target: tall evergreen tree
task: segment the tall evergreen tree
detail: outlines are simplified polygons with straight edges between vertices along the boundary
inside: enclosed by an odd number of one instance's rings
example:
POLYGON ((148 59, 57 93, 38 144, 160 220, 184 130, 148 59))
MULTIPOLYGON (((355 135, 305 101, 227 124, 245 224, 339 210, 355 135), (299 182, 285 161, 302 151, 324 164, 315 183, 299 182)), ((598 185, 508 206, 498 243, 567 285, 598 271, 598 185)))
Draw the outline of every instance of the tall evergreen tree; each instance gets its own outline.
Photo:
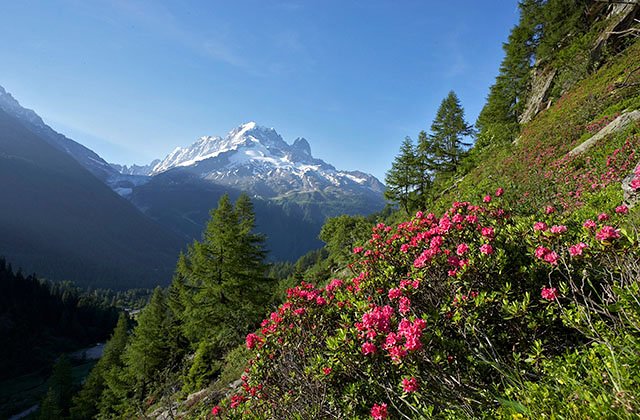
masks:
POLYGON ((413 208, 413 206, 416 201, 417 187, 419 182, 420 172, 418 157, 413 142, 410 137, 406 137, 402 143, 399 154, 395 158, 390 169, 386 174, 385 180, 386 188, 384 195, 386 199, 398 203, 408 214, 413 208))
POLYGON ((62 355, 55 363, 49 383, 48 391, 42 402, 39 417, 44 419, 65 417, 68 415, 73 393, 72 372, 72 368, 70 360, 66 355, 62 355))
POLYGON ((161 371, 167 367, 171 350, 170 316, 163 290, 159 287, 155 289, 149 304, 143 309, 138 318, 138 324, 134 329, 130 340, 123 357, 126 368, 133 379, 137 398, 140 399, 148 394, 150 385, 158 379, 161 371))
POLYGON ((109 370, 115 367, 122 367, 123 363, 122 356, 128 340, 128 318, 125 313, 121 313, 116 326, 111 337, 105 345, 102 356, 91 371, 84 383, 80 391, 73 397, 73 404, 70 412, 71 418, 79 420, 93 418, 98 414, 100 401, 104 390, 107 385, 105 379, 105 373, 109 370))
POLYGON ((464 120, 464 111, 455 92, 450 91, 448 95, 442 102, 438 110, 436 117, 431 126, 431 133, 430 137, 431 145, 434 151, 436 166, 439 172, 443 172, 450 173, 455 171, 461 159, 465 153, 465 147, 471 145, 463 140, 473 133, 472 127, 464 120))
MULTIPOLYGON (((241 195, 234 207, 226 194, 220 200, 216 209, 212 211, 211 218, 204 232, 202 241, 193 243, 186 254, 180 257, 172 286, 172 306, 183 309, 180 317, 184 334, 194 349, 208 354, 198 354, 198 360, 210 360, 221 359, 225 352, 240 342, 259 320, 270 296, 269 283, 266 278, 265 253, 263 246, 264 237, 254 233, 255 217, 249 196, 241 195)), ((203 375, 202 368, 193 368, 194 374, 203 375)), ((202 378, 190 378, 191 383, 197 383, 202 378)))

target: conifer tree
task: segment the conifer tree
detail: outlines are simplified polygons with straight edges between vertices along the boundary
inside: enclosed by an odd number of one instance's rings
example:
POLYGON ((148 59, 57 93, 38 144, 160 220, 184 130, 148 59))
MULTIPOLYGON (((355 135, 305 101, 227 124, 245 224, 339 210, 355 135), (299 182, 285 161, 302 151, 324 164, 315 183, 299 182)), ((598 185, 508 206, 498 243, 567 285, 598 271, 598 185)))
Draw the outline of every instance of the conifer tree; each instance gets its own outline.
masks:
POLYGON ((410 137, 406 137, 402 143, 399 154, 395 158, 390 169, 387 173, 385 179, 386 189, 384 194, 386 199, 397 203, 408 213, 412 210, 414 202, 416 201, 416 191, 419 181, 420 171, 418 165, 418 157, 413 142, 410 137))
MULTIPOLYGON (((221 359, 225 352, 240 342, 259 320, 270 297, 269 282, 266 278, 265 253, 263 246, 264 237, 254 233, 255 217, 249 196, 241 195, 233 206, 228 196, 224 195, 220 200, 217 208, 212 211, 210 220, 204 232, 202 241, 193 243, 186 254, 180 257, 171 289, 173 302, 172 306, 183 311, 179 314, 184 334, 195 350, 209 354, 198 354, 198 360, 212 360, 221 359)), ((193 369, 195 375, 216 374, 212 371, 204 373, 200 367, 193 369)), ((189 378, 190 383, 200 383, 202 378, 189 378)))
POLYGON ((122 357, 128 338, 128 318, 125 313, 121 313, 116 326, 111 337, 107 342, 104 347, 102 356, 91 371, 80 390, 73 399, 73 404, 70 412, 71 418, 79 420, 83 419, 94 418, 97 414, 99 410, 99 403, 106 385, 105 378, 105 373, 113 367, 123 367, 122 357))
POLYGON ((72 368, 70 360, 66 355, 63 355, 55 362, 49 384, 48 392, 42 402, 40 412, 40 418, 60 418, 68 415, 73 393, 72 374, 72 368))
POLYGON ((167 366, 171 349, 171 336, 169 332, 170 317, 163 289, 157 287, 154 292, 148 305, 143 309, 138 318, 138 324, 134 329, 130 340, 123 357, 126 368, 133 381, 138 400, 147 395, 150 384, 157 380, 161 371, 167 366))
POLYGON ((473 132, 472 127, 464 120, 464 111, 455 92, 450 91, 448 95, 442 102, 437 112, 437 114, 431 126, 431 135, 429 136, 438 172, 452 173, 456 170, 461 159, 465 154, 465 148, 471 144, 464 141, 465 137, 470 136, 473 132))

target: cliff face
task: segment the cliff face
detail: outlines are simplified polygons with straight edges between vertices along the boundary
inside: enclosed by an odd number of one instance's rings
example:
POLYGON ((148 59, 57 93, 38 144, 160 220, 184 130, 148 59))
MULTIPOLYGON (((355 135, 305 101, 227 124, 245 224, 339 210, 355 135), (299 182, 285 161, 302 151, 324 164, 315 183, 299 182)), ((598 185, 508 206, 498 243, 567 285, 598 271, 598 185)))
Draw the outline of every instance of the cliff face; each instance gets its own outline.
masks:
MULTIPOLYGON (((580 66, 588 70, 592 71, 598 68, 606 62, 605 52, 615 53, 629 43, 629 38, 640 36, 640 22, 637 18, 640 13, 640 2, 631 2, 627 3, 595 3, 588 12, 588 18, 591 23, 591 38, 596 39, 589 42, 588 55, 583 54, 577 61, 581 61, 580 66)), ((520 116, 518 122, 522 124, 528 123, 541 111, 550 107, 554 100, 552 92, 563 93, 569 89, 579 80, 575 77, 567 78, 557 77, 563 72, 571 71, 571 69, 561 69, 562 64, 557 62, 552 63, 536 62, 531 72, 530 90, 527 96, 527 101, 523 112, 520 116)))

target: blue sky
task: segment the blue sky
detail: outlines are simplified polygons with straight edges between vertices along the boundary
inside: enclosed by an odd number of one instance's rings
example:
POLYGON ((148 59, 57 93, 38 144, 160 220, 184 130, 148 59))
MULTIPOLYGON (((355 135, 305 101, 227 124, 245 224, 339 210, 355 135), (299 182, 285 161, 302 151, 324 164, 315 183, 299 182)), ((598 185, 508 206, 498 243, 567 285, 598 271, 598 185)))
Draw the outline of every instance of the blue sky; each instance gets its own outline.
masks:
POLYGON ((518 17, 516 0, 475 0, 321 0, 192 1, 114 0, 23 0, 3 2, 0 30, 0 83, 25 106, 33 109, 54 128, 89 147, 111 162, 142 164, 164 156, 176 146, 186 146, 202 135, 223 135, 247 120, 276 129, 290 144, 298 136, 308 138, 314 155, 342 169, 360 169, 383 179, 405 136, 416 138, 420 130, 429 128, 439 105, 449 90, 457 91, 469 122, 474 122, 497 73, 503 54, 501 46, 518 17))

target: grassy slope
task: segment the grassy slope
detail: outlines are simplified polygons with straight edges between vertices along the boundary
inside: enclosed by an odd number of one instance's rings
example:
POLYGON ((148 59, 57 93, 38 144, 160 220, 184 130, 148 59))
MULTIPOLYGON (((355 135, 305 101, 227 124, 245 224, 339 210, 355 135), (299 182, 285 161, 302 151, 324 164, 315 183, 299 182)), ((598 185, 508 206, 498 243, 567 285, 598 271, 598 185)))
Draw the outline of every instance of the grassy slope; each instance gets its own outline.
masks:
MULTIPOLYGON (((606 165, 606 157, 622 146, 628 138, 632 148, 638 147, 640 128, 636 126, 605 139, 576 159, 566 159, 565 154, 594 134, 588 130, 590 124, 600 122, 604 117, 613 116, 626 109, 630 110, 640 108, 640 92, 637 86, 617 87, 640 62, 640 41, 636 43, 617 56, 591 76, 580 82, 570 91, 566 93, 547 110, 541 113, 523 128, 520 138, 514 144, 493 146, 475 153, 476 167, 468 173, 455 189, 450 190, 436 201, 435 208, 442 211, 455 199, 474 199, 501 186, 517 195, 521 210, 535 209, 544 204, 554 204, 571 208, 574 201, 568 197, 568 192, 583 184, 591 174, 601 172, 606 165), (575 181, 572 175, 582 176, 588 175, 575 181), (560 178, 561 175, 569 175, 571 179, 560 178)), ((638 82, 640 74, 636 73, 628 80, 628 84, 638 82)))

